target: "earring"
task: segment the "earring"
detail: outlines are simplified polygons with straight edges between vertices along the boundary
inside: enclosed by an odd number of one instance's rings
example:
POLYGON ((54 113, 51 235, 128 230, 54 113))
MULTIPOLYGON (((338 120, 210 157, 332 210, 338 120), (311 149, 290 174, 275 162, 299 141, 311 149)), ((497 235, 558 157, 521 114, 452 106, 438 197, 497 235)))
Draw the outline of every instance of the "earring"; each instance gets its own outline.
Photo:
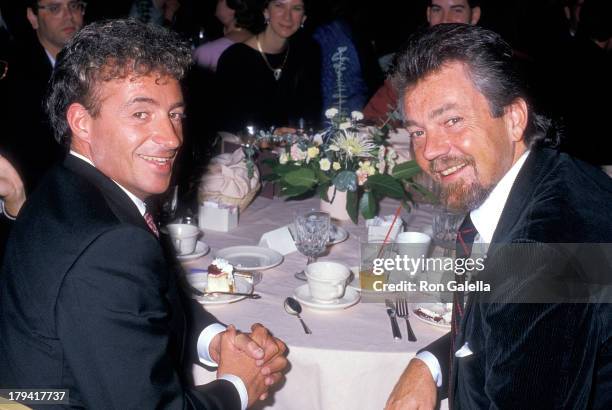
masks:
POLYGON ((265 24, 268 25, 269 25, 270 20, 269 17, 265 17, 265 24))
POLYGON ((303 21, 300 25, 300 28, 304 28, 304 24, 303 21))

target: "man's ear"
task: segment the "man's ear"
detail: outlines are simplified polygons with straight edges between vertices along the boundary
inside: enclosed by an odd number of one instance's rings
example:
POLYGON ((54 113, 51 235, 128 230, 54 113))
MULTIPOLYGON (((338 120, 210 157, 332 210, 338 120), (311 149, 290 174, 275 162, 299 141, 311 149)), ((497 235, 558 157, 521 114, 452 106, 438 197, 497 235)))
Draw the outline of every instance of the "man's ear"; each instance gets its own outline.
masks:
POLYGON ((507 128, 512 139, 515 142, 523 140, 525 131, 527 126, 529 111, 526 101, 522 98, 518 98, 505 108, 504 118, 505 118, 507 128))
POLYGON ((72 103, 68 108, 66 116, 67 116, 67 120, 72 136, 72 143, 77 144, 85 144, 89 145, 91 141, 90 127, 91 123, 91 116, 87 109, 82 105, 78 103, 72 103))
POLYGON ((426 10, 426 18, 429 26, 430 24, 431 26, 431 8, 429 5, 426 10))
POLYGON ((34 12, 31 7, 28 7, 26 12, 27 18, 31 25, 34 30, 37 30, 38 28, 38 20, 37 16, 34 12))
POLYGON ((471 9, 472 13, 471 19, 470 22, 471 25, 476 25, 480 19, 481 15, 481 8, 478 6, 475 7, 471 9))

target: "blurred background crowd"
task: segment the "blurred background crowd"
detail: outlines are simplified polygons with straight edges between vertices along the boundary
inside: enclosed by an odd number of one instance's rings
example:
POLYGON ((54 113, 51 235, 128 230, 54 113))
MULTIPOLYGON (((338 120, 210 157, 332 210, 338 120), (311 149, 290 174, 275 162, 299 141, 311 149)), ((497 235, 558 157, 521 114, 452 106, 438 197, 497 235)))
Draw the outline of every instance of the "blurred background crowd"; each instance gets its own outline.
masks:
POLYGON ((394 107, 394 92, 384 80, 393 65, 393 56, 412 33, 429 25, 450 22, 477 24, 500 33, 513 47, 517 62, 529 75, 531 92, 536 109, 552 118, 565 135, 562 148, 596 164, 612 164, 609 129, 606 125, 611 90, 612 4, 609 0, 413 0, 409 1, 385 0, 210 0, 0 0, 0 47, 1 71, 0 151, 12 162, 24 180, 27 192, 34 188, 45 171, 65 153, 53 139, 43 108, 44 93, 57 53, 76 31, 91 21, 129 16, 175 30, 192 46, 195 65, 184 86, 188 105, 183 153, 177 178, 185 180, 195 176, 214 152, 214 143, 219 130, 242 134, 248 125, 261 129, 288 127, 292 129, 316 129, 323 124, 325 110, 341 103, 345 112, 364 111, 371 122, 384 121, 388 110, 394 107))

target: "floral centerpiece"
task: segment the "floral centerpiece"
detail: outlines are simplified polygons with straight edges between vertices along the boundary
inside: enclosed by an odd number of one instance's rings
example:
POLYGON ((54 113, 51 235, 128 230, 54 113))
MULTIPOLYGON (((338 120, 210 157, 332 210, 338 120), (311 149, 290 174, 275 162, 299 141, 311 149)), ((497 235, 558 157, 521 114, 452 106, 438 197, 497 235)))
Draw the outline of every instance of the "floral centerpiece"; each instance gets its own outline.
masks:
POLYGON ((326 129, 313 135, 303 133, 289 134, 278 136, 268 132, 260 132, 257 136, 258 146, 271 144, 277 147, 278 157, 264 161, 270 166, 271 172, 263 178, 280 184, 280 194, 289 198, 318 194, 324 201, 333 202, 339 192, 346 193, 346 210, 352 221, 357 224, 359 212, 367 220, 377 215, 379 201, 386 196, 401 200, 405 208, 409 209, 412 202, 411 187, 420 192, 426 191, 412 179, 421 171, 415 161, 397 163, 397 154, 387 141, 388 121, 381 127, 364 126, 361 122, 363 118, 362 113, 354 111, 347 117, 334 108, 330 108, 325 114, 329 124, 326 129))

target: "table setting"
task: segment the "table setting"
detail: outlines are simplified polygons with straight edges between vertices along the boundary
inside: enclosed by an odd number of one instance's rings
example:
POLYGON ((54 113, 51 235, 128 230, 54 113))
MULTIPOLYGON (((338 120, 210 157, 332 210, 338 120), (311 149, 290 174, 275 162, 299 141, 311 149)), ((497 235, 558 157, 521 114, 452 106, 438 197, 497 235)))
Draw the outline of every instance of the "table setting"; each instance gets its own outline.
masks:
MULTIPOLYGON (((325 152, 334 151, 335 140, 329 140, 326 148, 312 138, 304 146, 301 139, 283 143, 281 155, 271 162, 273 176, 263 180, 280 185, 281 197, 249 196, 248 201, 232 200, 212 206, 224 212, 213 211, 215 222, 211 222, 211 195, 200 195, 197 226, 200 232, 194 244, 190 242, 188 252, 181 248, 183 241, 173 241, 192 296, 223 323, 231 323, 245 331, 254 322, 260 322, 288 345, 291 366, 283 386, 265 401, 256 404, 254 408, 271 409, 329 409, 382 408, 397 379, 417 351, 446 333, 443 308, 410 300, 405 292, 379 291, 372 288, 371 266, 366 270, 367 258, 400 254, 402 245, 415 247, 427 257, 434 232, 434 217, 439 211, 430 203, 415 204, 407 190, 418 170, 413 161, 395 165, 392 150, 372 144, 379 154, 365 162, 344 156, 334 157, 345 166, 327 167, 325 152), (208 270, 216 263, 232 265, 233 272, 231 293, 209 290, 208 270), (311 168, 299 167, 296 158, 310 158, 311 168), (231 215, 235 208, 237 219, 219 224, 219 220, 231 215), (330 171, 330 179, 324 179, 315 168, 330 171), (309 198, 302 194, 310 189, 321 193, 309 198), (304 177, 309 181, 307 189, 297 188, 304 177), (318 180, 309 179, 310 173, 307 169, 311 169, 318 180), (349 178, 345 172, 351 172, 354 179, 349 178), (359 196, 350 194, 352 188, 359 196), (288 156, 284 162, 282 151, 288 156)), ((192 372, 197 385, 214 379, 215 373, 195 364, 192 372)), ((252 185, 248 156, 244 156, 247 172, 232 170, 233 179, 238 175, 252 185)), ((330 118, 336 133, 343 128, 335 115, 330 118)), ((384 283, 392 278, 385 272, 384 283)), ((215 186, 224 185, 217 177, 215 186)))

